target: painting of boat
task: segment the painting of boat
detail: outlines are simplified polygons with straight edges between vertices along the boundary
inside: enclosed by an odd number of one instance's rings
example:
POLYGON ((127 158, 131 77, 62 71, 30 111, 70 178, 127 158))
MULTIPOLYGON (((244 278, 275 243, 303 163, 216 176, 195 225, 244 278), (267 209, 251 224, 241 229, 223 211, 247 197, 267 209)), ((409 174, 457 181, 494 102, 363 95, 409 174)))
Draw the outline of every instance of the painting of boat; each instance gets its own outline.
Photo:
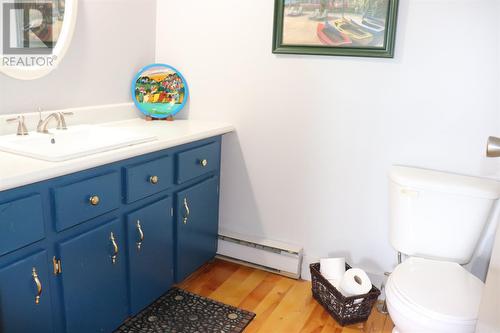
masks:
POLYGON ((351 39, 346 35, 340 32, 334 27, 326 21, 325 23, 318 23, 317 28, 317 35, 323 44, 330 46, 345 46, 353 43, 352 42, 351 39))
POLYGON ((311 16, 309 16, 309 18, 310 20, 321 21, 327 20, 328 18, 328 13, 327 9, 321 11, 318 9, 317 8, 311 16))
POLYGON ((383 20, 376 18, 368 16, 363 16, 361 23, 364 27, 378 33, 383 32, 385 29, 385 23, 383 20))
POLYGON ((399 0, 275 0, 275 19, 273 43, 273 52, 278 53, 334 55, 346 55, 384 57, 393 57, 394 51, 394 33, 397 22, 397 11, 399 0))
POLYGON ((353 44, 364 45, 362 46, 368 45, 372 42, 373 38, 373 34, 368 31, 358 24, 351 19, 342 18, 334 21, 334 27, 340 32, 348 36, 352 40, 353 44))
POLYGON ((374 34, 380 34, 384 32, 386 23, 383 14, 383 10, 381 14, 380 9, 373 6, 373 2, 370 1, 362 17, 361 18, 357 17, 353 17, 352 20, 365 29, 369 31, 374 34))
POLYGON ((287 15, 287 16, 294 17, 302 16, 304 14, 302 5, 298 7, 291 7, 287 15))
POLYGON ((372 17, 362 16, 364 17, 358 17, 350 18, 351 21, 362 29, 369 32, 374 35, 380 35, 384 33, 385 31, 385 22, 382 21, 372 17))

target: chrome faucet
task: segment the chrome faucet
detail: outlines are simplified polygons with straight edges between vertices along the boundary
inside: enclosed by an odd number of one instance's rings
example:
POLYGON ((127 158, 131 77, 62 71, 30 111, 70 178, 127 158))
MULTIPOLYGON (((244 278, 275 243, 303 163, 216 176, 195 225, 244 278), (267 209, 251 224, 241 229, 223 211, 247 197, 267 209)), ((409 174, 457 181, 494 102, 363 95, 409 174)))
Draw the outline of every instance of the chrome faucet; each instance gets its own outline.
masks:
POLYGON ((52 113, 43 120, 40 118, 39 122, 37 126, 37 132, 41 133, 48 134, 50 133, 47 128, 48 125, 51 119, 53 119, 57 120, 58 124, 58 129, 61 123, 61 122, 59 113, 52 113))
POLYGON ((65 117, 67 115, 73 115, 73 113, 69 112, 56 112, 49 115, 43 120, 42 121, 41 114, 40 112, 40 119, 37 128, 37 132, 41 133, 48 134, 50 133, 47 128, 51 120, 54 119, 57 121, 57 125, 56 129, 61 130, 66 130, 67 128, 65 117))

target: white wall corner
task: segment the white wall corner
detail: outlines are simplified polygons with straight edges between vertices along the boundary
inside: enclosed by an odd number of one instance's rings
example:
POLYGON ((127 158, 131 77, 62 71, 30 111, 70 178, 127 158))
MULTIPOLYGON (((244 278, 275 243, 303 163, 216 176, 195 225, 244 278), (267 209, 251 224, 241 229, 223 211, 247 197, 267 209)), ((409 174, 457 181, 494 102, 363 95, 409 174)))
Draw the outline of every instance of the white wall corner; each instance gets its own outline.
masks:
POLYGON ((304 254, 303 257, 301 271, 301 278, 304 280, 310 281, 311 280, 310 267, 309 269, 310 264, 319 262, 320 257, 319 256, 315 256, 309 255, 304 254))

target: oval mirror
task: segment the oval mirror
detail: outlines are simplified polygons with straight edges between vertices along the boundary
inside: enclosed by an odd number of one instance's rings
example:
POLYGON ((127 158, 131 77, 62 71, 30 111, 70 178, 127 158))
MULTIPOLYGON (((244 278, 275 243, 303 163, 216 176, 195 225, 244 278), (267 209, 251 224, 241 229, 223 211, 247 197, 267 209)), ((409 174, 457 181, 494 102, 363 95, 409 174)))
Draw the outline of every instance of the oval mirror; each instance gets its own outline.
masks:
POLYGON ((0 52, 1 56, 0 63, 0 72, 17 79, 30 80, 43 77, 55 69, 62 60, 71 42, 75 26, 77 14, 77 0, 5 0, 0 2, 0 52))

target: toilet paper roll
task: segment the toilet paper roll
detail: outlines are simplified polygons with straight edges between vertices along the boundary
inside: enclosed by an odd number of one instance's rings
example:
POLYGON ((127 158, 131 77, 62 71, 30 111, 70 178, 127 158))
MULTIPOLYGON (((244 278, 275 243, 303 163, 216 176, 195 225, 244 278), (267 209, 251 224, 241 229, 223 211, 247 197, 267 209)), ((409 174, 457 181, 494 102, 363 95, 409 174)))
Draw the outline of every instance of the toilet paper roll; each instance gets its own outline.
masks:
POLYGON ((320 260, 320 271, 323 276, 338 289, 341 281, 345 273, 345 258, 325 258, 320 260))
POLYGON ((330 279, 328 280, 330 284, 332 284, 338 291, 340 287, 340 284, 341 280, 338 280, 330 279))
POLYGON ((370 279, 366 273, 362 270, 357 268, 353 268, 346 271, 340 283, 339 288, 340 292, 346 297, 355 296, 368 293, 372 288, 372 284, 370 279))

